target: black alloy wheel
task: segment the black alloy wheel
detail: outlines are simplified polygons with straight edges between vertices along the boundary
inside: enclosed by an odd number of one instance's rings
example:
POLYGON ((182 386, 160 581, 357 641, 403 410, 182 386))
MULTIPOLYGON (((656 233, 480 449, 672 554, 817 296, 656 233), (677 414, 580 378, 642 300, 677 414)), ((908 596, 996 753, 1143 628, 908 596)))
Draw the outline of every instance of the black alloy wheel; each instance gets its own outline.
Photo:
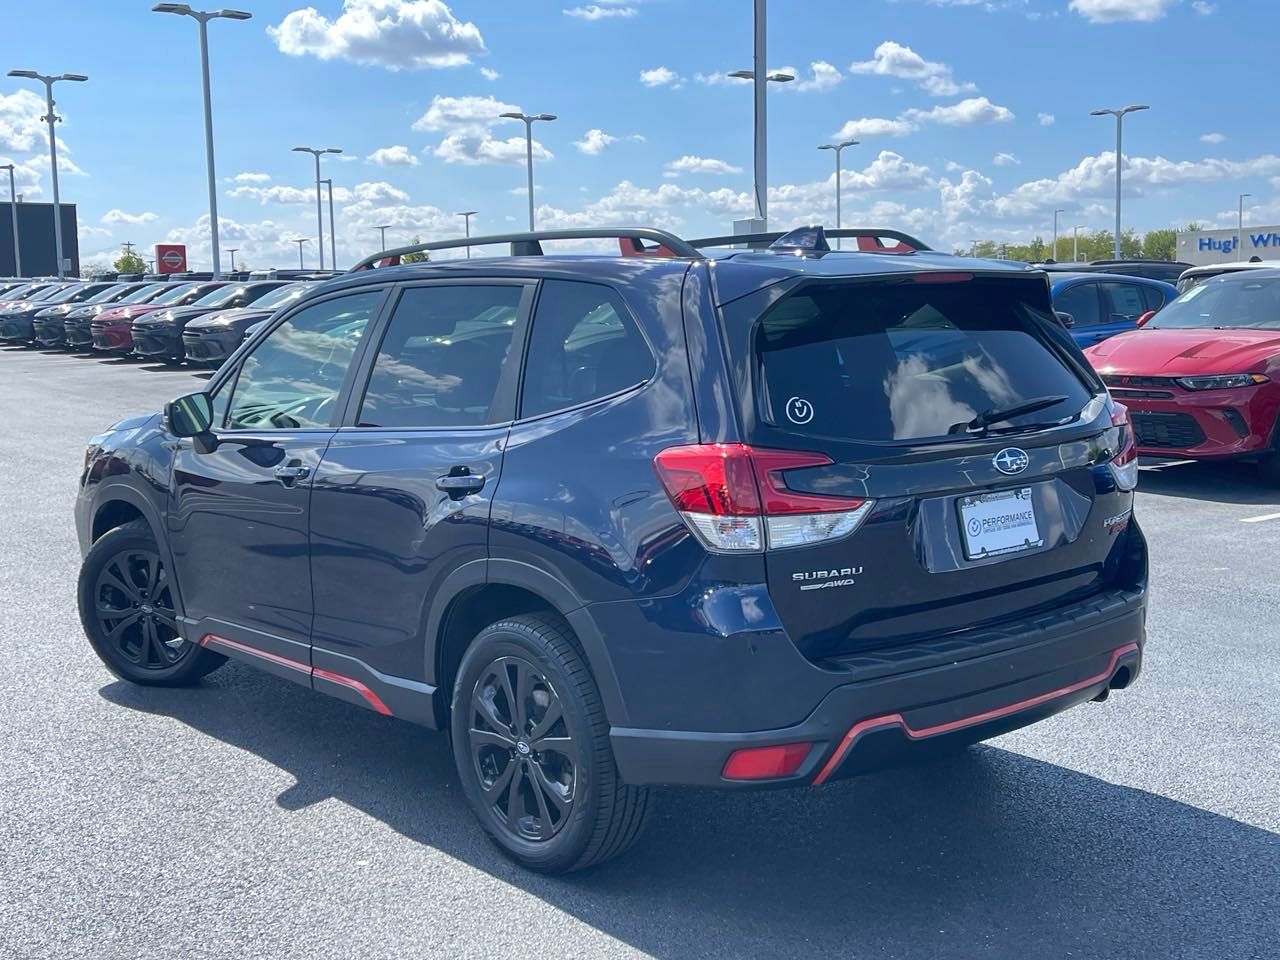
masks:
POLYGON ((561 699, 545 674, 525 658, 505 655, 489 664, 475 684, 471 694, 471 715, 468 733, 472 757, 486 804, 499 826, 527 841, 547 841, 556 835, 568 820, 575 801, 581 752, 568 732, 561 699))
POLYGON ((651 806, 649 790, 623 782, 618 773, 600 693, 575 634, 563 618, 551 613, 519 614, 491 624, 478 633, 463 654, 454 678, 449 722, 455 763, 465 797, 487 834, 506 855, 530 870, 558 875, 599 864, 627 850, 641 834, 651 806))
POLYGON ((108 669, 123 679, 142 685, 177 686, 193 683, 225 662, 225 656, 183 639, 179 630, 179 593, 149 525, 141 519, 112 529, 95 541, 85 557, 79 576, 78 595, 81 622, 91 646, 108 669))
POLYGON ((183 656, 185 643, 179 635, 174 601, 166 570, 157 551, 152 550, 128 549, 115 554, 103 567, 97 578, 94 596, 94 611, 105 638, 124 659, 142 669, 162 669, 174 665, 183 656))

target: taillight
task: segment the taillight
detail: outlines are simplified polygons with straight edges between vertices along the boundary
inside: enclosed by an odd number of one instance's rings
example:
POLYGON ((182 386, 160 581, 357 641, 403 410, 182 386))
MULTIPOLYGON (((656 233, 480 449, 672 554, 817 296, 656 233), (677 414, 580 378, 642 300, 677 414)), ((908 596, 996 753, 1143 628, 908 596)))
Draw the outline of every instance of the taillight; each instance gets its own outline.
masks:
POLYGON ((744 444, 703 444, 668 448, 657 455, 654 465, 667 493, 689 527, 708 548, 717 551, 759 551, 766 547, 778 549, 842 538, 853 532, 871 509, 874 501, 852 497, 839 497, 797 492, 788 488, 782 475, 785 470, 831 465, 831 458, 817 453, 754 449, 744 444))
POLYGON ((1111 408, 1111 420, 1113 427, 1118 428, 1117 452, 1110 462, 1109 466, 1118 488, 1124 491, 1131 491, 1136 488, 1138 481, 1138 462, 1136 446, 1128 409, 1125 405, 1112 401, 1111 408))

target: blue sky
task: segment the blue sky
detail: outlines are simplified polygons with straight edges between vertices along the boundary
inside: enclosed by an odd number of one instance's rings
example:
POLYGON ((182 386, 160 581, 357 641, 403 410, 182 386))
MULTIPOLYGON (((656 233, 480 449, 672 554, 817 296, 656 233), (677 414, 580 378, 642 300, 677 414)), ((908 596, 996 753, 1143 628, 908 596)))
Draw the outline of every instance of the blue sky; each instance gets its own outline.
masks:
MULTIPOLYGON (((313 160, 289 149, 300 144, 343 147, 343 158, 323 161, 338 190, 338 255, 343 264, 377 249, 377 224, 389 223, 388 243, 458 234, 457 210, 478 209, 473 231, 501 232, 525 225, 523 126, 495 116, 508 109, 559 114, 556 122, 536 125, 539 226, 652 224, 692 235, 723 230, 751 210, 751 98, 749 85, 723 80, 724 73, 752 65, 749 0, 350 0, 243 0, 254 20, 210 24, 222 244, 256 267, 296 263, 294 237, 315 235, 313 160)), ((843 133, 862 142, 844 152, 844 222, 904 227, 939 247, 966 246, 973 238, 1020 241, 1051 233, 1052 210, 1062 207, 1061 229, 1111 225, 1114 123, 1088 111, 1146 101, 1153 109, 1126 121, 1126 225, 1143 230, 1188 222, 1234 224, 1237 194, 1251 192, 1246 214, 1253 224, 1280 222, 1280 158, 1274 151, 1274 99, 1269 74, 1280 17, 1275 0, 772 0, 769 13, 770 67, 795 69, 799 82, 770 87, 770 213, 773 227, 834 218, 832 155, 815 147, 843 133)), ((79 204, 83 260, 116 250, 121 242, 187 241, 193 265, 208 265, 207 205, 196 25, 188 19, 151 13, 149 1, 24 0, 6 5, 0 67, 88 74, 90 82, 58 86, 63 200, 79 204)), ((0 76, 0 161, 19 163, 19 193, 50 198, 41 87, 0 76)))

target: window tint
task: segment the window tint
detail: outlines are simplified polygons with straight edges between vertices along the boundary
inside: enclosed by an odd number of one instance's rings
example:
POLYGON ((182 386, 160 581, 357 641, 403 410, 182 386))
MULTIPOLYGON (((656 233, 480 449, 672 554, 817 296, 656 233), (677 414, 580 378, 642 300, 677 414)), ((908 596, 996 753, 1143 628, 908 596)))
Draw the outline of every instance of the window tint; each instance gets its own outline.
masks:
POLYGON ((328 425, 333 414, 335 403, 360 338, 382 296, 380 290, 332 299, 302 309, 280 325, 247 356, 241 366, 230 402, 227 427, 231 429, 287 429, 328 425))
POLYGON ((397 304, 374 363, 357 422, 364 427, 415 428, 482 425, 509 418, 509 411, 493 410, 493 403, 512 342, 523 287, 518 285, 469 286, 443 285, 406 288, 397 304))
POLYGON ((1101 284, 1107 313, 1107 322, 1125 320, 1135 321, 1147 308, 1143 295, 1142 285, 1114 282, 1101 284))
POLYGON ((1076 327, 1095 325, 1101 322, 1097 284, 1091 282, 1076 284, 1057 294, 1054 299, 1054 310, 1072 315, 1076 327))
POLYGON ((608 287, 587 283, 553 280, 543 282, 535 313, 526 364, 521 417, 532 417, 607 396, 650 379, 656 368, 651 351, 619 296, 608 287))
POLYGON ((1165 291, 1160 288, 1152 286, 1143 286, 1141 289, 1144 299, 1146 310, 1158 310, 1162 308, 1165 302, 1165 291))
MULTIPOLYGON (((964 440, 964 426, 980 414, 1055 394, 1067 399, 1047 409, 999 423, 1002 429, 1065 419, 1078 413, 1091 396, 1081 378, 1047 345, 1045 331, 1052 322, 1042 308, 1043 291, 1038 284, 994 278, 953 283, 901 283, 817 284, 804 286, 766 311, 755 327, 754 342, 759 385, 756 405, 763 421, 792 433, 881 442, 955 436, 964 440)), ((752 322, 747 297, 725 309, 727 330, 752 322)))

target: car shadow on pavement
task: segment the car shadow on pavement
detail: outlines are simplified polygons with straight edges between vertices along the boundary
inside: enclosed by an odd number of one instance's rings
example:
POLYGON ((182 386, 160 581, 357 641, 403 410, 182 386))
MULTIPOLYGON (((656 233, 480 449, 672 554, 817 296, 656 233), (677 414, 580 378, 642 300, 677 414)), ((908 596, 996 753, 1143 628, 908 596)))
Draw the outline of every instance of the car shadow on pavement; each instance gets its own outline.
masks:
POLYGON ((1253 957, 1280 941, 1280 836, 1173 800, 996 748, 983 746, 933 765, 884 772, 815 789, 748 793, 660 790, 656 815, 636 848, 616 861, 564 879, 524 873, 484 840, 461 795, 446 737, 327 698, 232 662, 194 689, 170 690, 111 683, 100 694, 121 707, 171 718, 286 770, 297 782, 275 800, 288 812, 335 797, 417 843, 430 845, 526 892, 648 954, 663 958, 768 956, 985 957, 1253 957))
POLYGON ((1139 490, 1144 493, 1215 502, 1265 506, 1280 503, 1280 490, 1269 486, 1260 477, 1255 464, 1237 461, 1148 463, 1144 461, 1139 476, 1139 490))

